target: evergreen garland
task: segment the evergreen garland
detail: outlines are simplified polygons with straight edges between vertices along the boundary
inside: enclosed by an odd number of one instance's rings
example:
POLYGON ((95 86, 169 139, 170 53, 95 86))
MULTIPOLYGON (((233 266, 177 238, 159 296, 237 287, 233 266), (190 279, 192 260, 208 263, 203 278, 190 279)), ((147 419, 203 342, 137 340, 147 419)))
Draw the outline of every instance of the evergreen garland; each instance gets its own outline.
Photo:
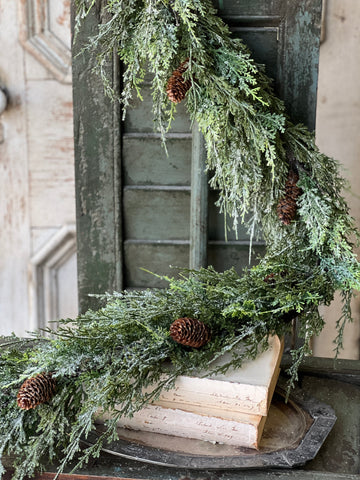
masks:
MULTIPOLYGON (((359 236, 342 193, 345 184, 336 161, 319 152, 312 133, 302 125, 294 125, 284 112, 284 105, 274 94, 262 67, 255 63, 241 40, 232 38, 228 28, 218 16, 209 0, 106 0, 104 9, 108 16, 86 48, 100 50, 97 67, 109 96, 116 97, 104 68, 116 50, 125 67, 121 100, 125 112, 135 91, 141 98, 141 86, 147 69, 152 73, 153 108, 158 127, 164 138, 177 108, 168 98, 167 89, 172 73, 186 62, 187 68, 180 68, 186 86, 186 105, 191 119, 198 123, 207 144, 207 168, 212 174, 210 185, 219 190, 219 209, 232 217, 235 231, 239 222, 247 222, 251 238, 263 235, 268 249, 258 265, 238 275, 234 269, 219 274, 210 267, 196 272, 182 271, 179 278, 163 278, 170 283, 167 289, 104 294, 105 306, 97 312, 89 311, 74 320, 61 320, 57 332, 46 331, 49 337, 35 335, 33 339, 3 338, 0 359, 0 453, 16 457, 14 478, 19 480, 57 458, 60 471, 75 458, 76 469, 97 455, 106 441, 116 439, 116 422, 120 415, 131 415, 158 395, 163 388, 170 388, 178 375, 209 367, 210 362, 242 342, 241 353, 233 353, 231 363, 220 368, 223 374, 229 366, 240 367, 244 359, 253 358, 268 346, 268 334, 282 335, 291 330, 292 319, 296 316, 303 345, 292 352, 289 387, 296 381, 298 367, 304 355, 311 353, 308 341, 322 330, 324 323, 317 306, 330 304, 336 290, 340 290, 343 298, 343 314, 338 323, 337 351, 341 347, 344 325, 351 320, 350 303, 354 289, 360 288, 360 267, 351 248, 359 236), (172 339, 169 330, 175 319, 198 319, 211 331, 211 341, 198 348, 181 345, 172 339), (21 384, 48 371, 56 383, 56 394, 42 396, 36 407, 26 410, 18 408, 17 397, 21 384), (80 451, 81 441, 92 430, 99 410, 114 413, 97 443, 80 451), (278 218, 280 201, 281 214, 291 212, 285 223, 278 218), (122 404, 120 412, 114 412, 114 405, 122 404)), ((77 10, 76 27, 96 4, 95 0, 76 0, 77 10)))

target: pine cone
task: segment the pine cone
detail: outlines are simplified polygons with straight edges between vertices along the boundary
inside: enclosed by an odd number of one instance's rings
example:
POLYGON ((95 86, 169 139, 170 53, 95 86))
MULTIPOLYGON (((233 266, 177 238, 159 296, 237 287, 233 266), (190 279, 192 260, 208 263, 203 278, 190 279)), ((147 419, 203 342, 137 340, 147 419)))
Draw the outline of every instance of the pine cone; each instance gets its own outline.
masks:
POLYGON ((36 376, 26 380, 21 387, 18 393, 17 398, 17 403, 20 408, 26 410, 32 409, 41 404, 49 401, 53 396, 55 392, 56 386, 56 382, 52 377, 52 373, 44 373, 36 375, 36 376))
POLYGON ((277 208, 277 213, 279 218, 284 225, 289 225, 296 215, 297 207, 297 200, 298 196, 302 193, 301 189, 296 185, 299 179, 298 174, 294 171, 290 169, 288 176, 285 186, 285 194, 283 198, 279 202, 277 208))
POLYGON ((275 287, 277 280, 279 277, 283 278, 287 276, 287 272, 285 271, 281 271, 279 274, 271 273, 265 276, 264 281, 265 282, 272 287, 275 287))
POLYGON ((265 276, 264 281, 265 282, 270 285, 270 286, 275 287, 276 282, 275 278, 275 274, 273 273, 271 273, 265 276))
POLYGON ((182 74, 186 71, 188 67, 188 63, 189 59, 187 59, 183 62, 182 62, 178 69, 173 72, 172 75, 168 81, 166 91, 169 99, 174 103, 180 103, 184 99, 187 92, 191 87, 191 80, 184 80, 182 74))
POLYGON ((170 327, 170 335, 174 341, 183 345, 188 346, 195 348, 198 348, 203 346, 209 342, 211 335, 209 327, 199 320, 186 317, 178 319, 174 321, 170 327))

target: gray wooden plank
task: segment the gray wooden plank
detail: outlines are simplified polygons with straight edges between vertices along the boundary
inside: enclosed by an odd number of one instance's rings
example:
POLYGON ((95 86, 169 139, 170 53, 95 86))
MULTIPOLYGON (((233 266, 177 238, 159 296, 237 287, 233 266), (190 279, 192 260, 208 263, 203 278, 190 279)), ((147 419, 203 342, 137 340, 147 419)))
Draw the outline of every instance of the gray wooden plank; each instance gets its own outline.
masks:
POLYGON ((124 220, 124 235, 126 239, 169 240, 178 239, 185 240, 189 240, 190 218, 190 190, 185 187, 147 187, 128 187, 124 188, 123 196, 124 220))
POLYGON ((177 277, 177 269, 172 267, 188 268, 189 260, 189 242, 153 242, 142 242, 126 241, 124 245, 125 279, 125 284, 126 288, 162 288, 167 287, 168 283, 144 271, 143 268, 159 275, 167 275, 171 277, 177 277))
POLYGON ((320 37, 322 0, 293 0, 285 3, 287 8, 283 33, 282 61, 280 62, 281 72, 281 83, 279 95, 284 99, 288 114, 293 121, 304 123, 311 130, 315 130, 317 85, 320 37))
POLYGON ((284 0, 250 0, 218 0, 213 3, 218 7, 220 11, 220 15, 225 16, 232 15, 261 17, 275 15, 281 15, 284 2, 284 0))
POLYGON ((224 271, 234 267, 236 271, 240 274, 244 268, 256 264, 258 256, 264 254, 266 246, 262 245, 253 244, 251 262, 249 266, 249 244, 233 241, 235 242, 209 242, 208 249, 208 265, 214 267, 216 271, 224 271))
MULTIPOLYGON (((152 94, 149 86, 144 86, 142 92, 143 102, 138 97, 134 97, 131 103, 131 108, 128 109, 124 124, 124 132, 153 132, 156 127, 153 120, 152 103, 152 94)), ((191 131, 191 125, 189 117, 186 111, 185 102, 183 102, 176 106, 176 114, 172 125, 171 132, 175 132, 182 133, 191 131)))
POLYGON ((123 148, 124 184, 131 185, 137 184, 150 185, 190 185, 191 169, 191 138, 169 138, 166 143, 168 154, 167 155, 160 138, 143 136, 141 137, 135 137, 123 136, 123 148))

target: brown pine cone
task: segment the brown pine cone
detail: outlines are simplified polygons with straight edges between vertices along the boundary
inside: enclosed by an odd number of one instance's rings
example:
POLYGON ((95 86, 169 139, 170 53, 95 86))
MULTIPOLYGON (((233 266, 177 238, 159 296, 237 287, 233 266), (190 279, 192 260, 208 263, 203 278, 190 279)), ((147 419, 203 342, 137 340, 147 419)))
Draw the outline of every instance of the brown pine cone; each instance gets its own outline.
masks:
POLYGON ((288 272, 284 270, 285 271, 281 271, 278 273, 271 273, 265 276, 264 281, 266 283, 271 287, 274 288, 276 285, 277 281, 285 278, 288 274, 288 272))
POLYGON ((280 199, 277 208, 277 213, 279 218, 284 225, 289 225, 296 215, 297 207, 297 200, 298 196, 302 193, 301 189, 296 185, 299 179, 298 175, 294 170, 289 170, 288 177, 285 186, 285 193, 284 197, 280 199))
POLYGON ((170 335, 174 341, 183 345, 188 346, 195 348, 198 348, 203 346, 209 342, 211 335, 209 327, 199 320, 186 317, 178 319, 174 321, 170 327, 170 335))
POLYGON ((187 92, 191 87, 191 79, 185 80, 182 75, 188 68, 188 63, 189 59, 186 59, 172 74, 172 75, 168 81, 166 91, 169 99, 174 103, 180 103, 185 97, 187 92))
POLYGON ((52 373, 42 373, 31 378, 26 380, 21 387, 18 393, 17 398, 17 403, 20 408, 26 410, 32 409, 41 404, 49 401, 53 396, 55 392, 56 386, 56 382, 52 377, 52 373))
POLYGON ((264 281, 265 282, 271 286, 274 287, 276 282, 275 278, 275 274, 273 273, 271 273, 265 276, 264 281))

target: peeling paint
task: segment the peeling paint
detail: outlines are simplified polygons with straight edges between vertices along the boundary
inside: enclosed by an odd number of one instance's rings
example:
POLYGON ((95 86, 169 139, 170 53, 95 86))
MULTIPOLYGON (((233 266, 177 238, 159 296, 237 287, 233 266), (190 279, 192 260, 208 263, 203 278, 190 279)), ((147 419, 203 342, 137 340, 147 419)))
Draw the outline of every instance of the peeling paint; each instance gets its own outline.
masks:
POLYGON ((70 0, 64 0, 63 3, 63 13, 56 18, 56 22, 60 25, 65 27, 66 29, 70 30, 70 10, 71 4, 70 0))

